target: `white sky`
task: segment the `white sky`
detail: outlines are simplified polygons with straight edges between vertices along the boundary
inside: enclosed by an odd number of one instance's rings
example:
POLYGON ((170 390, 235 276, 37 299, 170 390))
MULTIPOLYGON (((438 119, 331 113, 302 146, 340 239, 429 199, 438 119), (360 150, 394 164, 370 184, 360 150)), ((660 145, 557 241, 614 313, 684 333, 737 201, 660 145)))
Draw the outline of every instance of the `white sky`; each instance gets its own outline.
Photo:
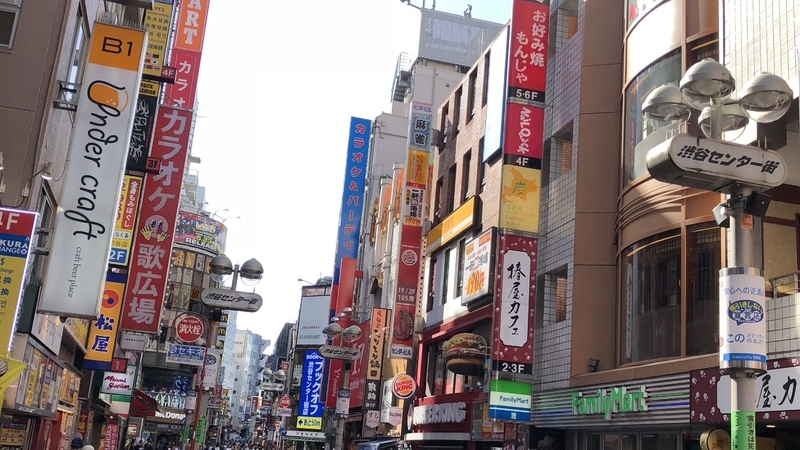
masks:
MULTIPOLYGON (((199 170, 200 184, 206 187, 207 211, 229 209, 219 216, 242 216, 228 221, 227 254, 235 263, 256 257, 265 267, 264 277, 255 290, 264 297, 264 305, 258 313, 239 313, 237 328, 247 328, 274 342, 284 324, 297 318, 302 283, 296 281, 299 277, 314 282, 320 275, 331 276, 342 190, 349 121, 351 116, 372 119, 390 108, 390 92, 397 59, 402 51, 416 56, 420 21, 419 11, 397 0, 306 1, 268 2, 257 0, 211 0, 198 89, 199 111, 192 152, 203 160, 191 168, 199 170)), ((511 0, 438 0, 435 9, 460 15, 471 4, 473 18, 503 23, 510 19, 511 0)), ((421 6, 423 0, 411 0, 414 5, 421 6)), ((238 290, 248 289, 240 283, 238 290)))

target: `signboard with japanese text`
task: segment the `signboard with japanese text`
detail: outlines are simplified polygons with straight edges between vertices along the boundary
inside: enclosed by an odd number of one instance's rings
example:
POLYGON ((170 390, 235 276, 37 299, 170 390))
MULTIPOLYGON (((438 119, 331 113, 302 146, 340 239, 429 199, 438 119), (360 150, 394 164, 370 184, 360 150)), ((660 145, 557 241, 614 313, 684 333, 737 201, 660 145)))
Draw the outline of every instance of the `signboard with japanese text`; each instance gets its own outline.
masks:
POLYGON ((38 220, 38 214, 31 212, 4 208, 0 208, 0 271, 3 275, 2 279, 3 287, 0 291, 0 356, 6 356, 10 349, 13 335, 15 330, 17 314, 22 294, 22 289, 26 282, 28 264, 31 253, 31 248, 38 220))
POLYGON ((401 239, 399 251, 396 286, 394 300, 394 317, 392 321, 389 358, 411 359, 413 355, 413 336, 419 280, 420 264, 420 251, 422 235, 422 227, 415 227, 403 226, 401 230, 401 239))
POLYGON ((476 206, 477 197, 473 196, 462 204, 454 211, 429 231, 427 235, 426 254, 430 254, 441 246, 449 242, 470 228, 474 223, 475 215, 478 209, 476 206))
POLYGON ((532 374, 534 305, 536 282, 536 268, 538 245, 537 239, 501 233, 498 237, 494 308, 492 342, 492 358, 494 370, 506 372, 532 374))
POLYGON ((192 344, 196 342, 205 336, 207 327, 207 322, 205 318, 199 314, 191 312, 181 312, 174 318, 172 326, 173 336, 179 343, 192 344))
MULTIPOLYGON (((361 338, 351 344, 349 348, 354 351, 358 352, 358 356, 351 362, 351 370, 349 378, 349 392, 350 390, 349 404, 350 408, 361 408, 364 402, 365 384, 366 383, 365 372, 368 358, 367 351, 370 338, 371 326, 371 319, 358 324, 361 331, 361 338)), ((326 356, 321 350, 321 355, 326 356)))
MULTIPOLYGON (((210 348, 206 349, 205 366, 203 376, 203 386, 217 386, 217 380, 220 374, 222 359, 222 349, 210 348)), ((220 389, 221 391, 221 384, 220 389)))
POLYGON ((724 369, 741 367, 741 364, 751 365, 753 363, 765 364, 767 360, 767 328, 765 286, 765 279, 755 271, 751 274, 731 274, 729 269, 720 270, 719 286, 719 356, 720 367, 724 369))
POLYGON ((204 37, 210 0, 192 0, 181 2, 177 24, 177 29, 174 42, 174 49, 180 49, 201 53, 204 37))
POLYGON ((428 163, 429 155, 428 151, 408 150, 407 161, 405 173, 406 177, 406 185, 424 189, 426 186, 428 177, 429 161, 428 163))
POLYGON ((510 102, 506 104, 505 127, 503 146, 506 163, 533 168, 540 169, 543 151, 544 129, 544 109, 537 106, 530 106, 514 102, 510 102))
POLYGON ((495 244, 495 237, 496 229, 492 228, 466 242, 464 248, 464 254, 463 273, 462 278, 464 283, 462 297, 462 305, 465 305, 472 301, 490 293, 493 282, 494 269, 493 264, 493 251, 495 244))
POLYGON ((159 109, 151 156, 160 160, 160 173, 146 175, 140 210, 138 228, 136 232, 121 322, 121 329, 149 333, 158 333, 174 234, 187 155, 192 118, 192 112, 161 105, 159 109))
POLYGON ((253 312, 258 311, 263 304, 263 298, 258 294, 254 292, 250 293, 241 291, 232 291, 226 288, 205 288, 202 292, 201 297, 201 301, 209 306, 237 311, 253 312))
POLYGON ((227 228, 224 224, 209 217, 184 211, 180 211, 176 232, 175 243, 181 244, 206 250, 211 252, 216 255, 224 252, 227 233, 227 228))
MULTIPOLYGON (((426 156, 425 169, 427 174, 428 161, 427 157, 432 145, 431 140, 431 131, 433 112, 433 106, 417 102, 412 102, 411 109, 411 120, 409 126, 410 131, 408 144, 410 149, 409 154, 415 151, 425 152, 426 156)), ((408 170, 412 173, 408 177, 407 181, 413 179, 417 180, 421 179, 419 170, 408 170)), ((423 188, 427 182, 427 176, 425 176, 422 185, 423 188)), ((409 168, 413 166, 408 165, 409 168)))
POLYGON ((317 430, 321 429, 324 404, 322 393, 323 379, 323 370, 324 360, 317 350, 307 350, 304 357, 303 369, 301 375, 301 385, 298 406, 297 429, 310 429, 317 430))
POLYGON ((143 80, 140 84, 139 91, 136 100, 136 106, 134 114, 134 120, 128 147, 126 169, 144 172, 154 172, 153 163, 149 157, 158 104, 158 99, 161 89, 160 84, 143 80))
POLYGON ((204 347, 186 345, 170 343, 168 349, 166 357, 166 362, 196 366, 202 366, 205 361, 205 354, 206 348, 204 347))
POLYGON ((371 120, 351 117, 347 149, 344 184, 334 263, 333 285, 338 286, 340 273, 340 261, 345 257, 355 259, 357 258, 359 247, 359 239, 362 219, 365 181, 371 132, 371 120))
POLYGON ((512 8, 511 35, 509 52, 508 89, 507 97, 545 103, 545 91, 549 17, 549 0, 514 0, 512 8))
POLYGON ((86 353, 83 365, 84 368, 95 370, 110 370, 119 327, 119 319, 123 301, 123 295, 125 291, 125 276, 113 273, 108 273, 105 281, 103 297, 100 303, 100 310, 97 316, 90 326, 86 353))
POLYGON ((385 344, 386 340, 386 329, 391 319, 391 310, 382 308, 373 308, 369 327, 370 331, 368 335, 364 335, 368 339, 366 352, 367 356, 365 371, 365 376, 366 382, 364 387, 363 400, 363 410, 378 410, 380 403, 379 395, 385 344))
POLYGON ((154 0, 152 9, 146 11, 144 21, 144 25, 148 33, 148 41, 143 71, 143 77, 154 79, 160 81, 162 65, 164 65, 167 52, 167 45, 171 29, 173 8, 174 0, 154 0))
POLYGON ((508 164, 503 166, 499 228, 535 233, 539 232, 541 172, 542 171, 508 164))
POLYGON ((296 346, 318 346, 326 343, 326 336, 321 332, 329 323, 329 318, 330 296, 301 297, 299 316, 297 326, 297 331, 296 346))
POLYGON ((175 83, 167 85, 165 92, 164 104, 189 109, 194 109, 196 92, 200 66, 200 53, 176 48, 172 50, 171 59, 171 65, 176 68, 175 77, 175 83))
POLYGON ((124 170, 129 140, 134 117, 136 96, 140 82, 146 36, 144 31, 114 26, 98 22, 94 26, 77 109, 75 113, 67 166, 63 175, 62 188, 46 271, 47 275, 40 299, 39 312, 81 318, 95 318, 103 294, 105 273, 112 241, 118 196, 124 170))
POLYGON ((115 224, 111 250, 109 258, 109 264, 127 266, 130 252, 133 241, 133 237, 139 203, 140 193, 143 179, 137 176, 125 175, 123 179, 117 210, 117 215, 115 224))

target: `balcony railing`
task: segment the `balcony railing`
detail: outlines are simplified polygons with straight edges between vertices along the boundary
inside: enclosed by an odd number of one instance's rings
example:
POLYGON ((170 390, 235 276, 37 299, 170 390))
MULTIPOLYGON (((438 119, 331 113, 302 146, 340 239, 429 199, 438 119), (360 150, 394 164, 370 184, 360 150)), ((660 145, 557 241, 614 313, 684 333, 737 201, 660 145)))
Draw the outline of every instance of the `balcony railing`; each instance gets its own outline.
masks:
POLYGON ((800 293, 800 271, 795 271, 795 272, 783 275, 770 279, 770 283, 772 287, 773 294, 773 298, 777 298, 800 293))
POLYGON ((155 400, 160 406, 170 408, 182 410, 185 409, 186 394, 176 393, 178 392, 160 391, 158 392, 150 391, 145 393, 155 400))

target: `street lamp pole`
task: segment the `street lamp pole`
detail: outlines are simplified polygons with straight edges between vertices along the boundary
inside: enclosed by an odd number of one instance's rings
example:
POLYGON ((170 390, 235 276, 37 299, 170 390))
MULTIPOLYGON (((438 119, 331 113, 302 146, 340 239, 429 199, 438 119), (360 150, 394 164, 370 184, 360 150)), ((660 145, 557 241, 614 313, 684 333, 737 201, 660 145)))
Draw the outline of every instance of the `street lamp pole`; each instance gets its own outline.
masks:
MULTIPOLYGON (((334 341, 338 338, 338 344, 341 348, 343 340, 348 346, 358 340, 362 334, 360 326, 353 324, 343 330, 337 321, 349 315, 352 317, 353 311, 352 307, 346 307, 343 311, 333 318, 333 322, 326 326, 322 332, 326 335, 329 340, 334 341)), ((349 408, 349 394, 345 397, 340 397, 337 391, 337 400, 336 427, 336 431, 334 443, 334 450, 343 450, 344 446, 344 439, 345 419, 347 416, 349 408), (339 398, 344 399, 345 404, 339 405, 339 398)), ((349 379, 351 367, 351 361, 345 358, 343 366, 343 371, 341 383, 337 390, 349 389, 349 379)))

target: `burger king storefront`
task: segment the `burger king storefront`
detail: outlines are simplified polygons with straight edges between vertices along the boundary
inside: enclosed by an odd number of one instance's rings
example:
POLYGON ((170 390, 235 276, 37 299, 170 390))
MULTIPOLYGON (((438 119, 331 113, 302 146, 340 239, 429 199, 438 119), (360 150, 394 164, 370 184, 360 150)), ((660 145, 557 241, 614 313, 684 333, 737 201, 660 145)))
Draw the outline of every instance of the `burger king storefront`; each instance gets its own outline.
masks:
POLYGON ((411 430, 405 437, 405 441, 415 450, 489 450, 503 446, 505 437, 523 438, 528 435, 529 424, 512 424, 488 420, 488 394, 480 393, 463 393, 444 396, 422 398, 414 408, 408 418, 411 430))

